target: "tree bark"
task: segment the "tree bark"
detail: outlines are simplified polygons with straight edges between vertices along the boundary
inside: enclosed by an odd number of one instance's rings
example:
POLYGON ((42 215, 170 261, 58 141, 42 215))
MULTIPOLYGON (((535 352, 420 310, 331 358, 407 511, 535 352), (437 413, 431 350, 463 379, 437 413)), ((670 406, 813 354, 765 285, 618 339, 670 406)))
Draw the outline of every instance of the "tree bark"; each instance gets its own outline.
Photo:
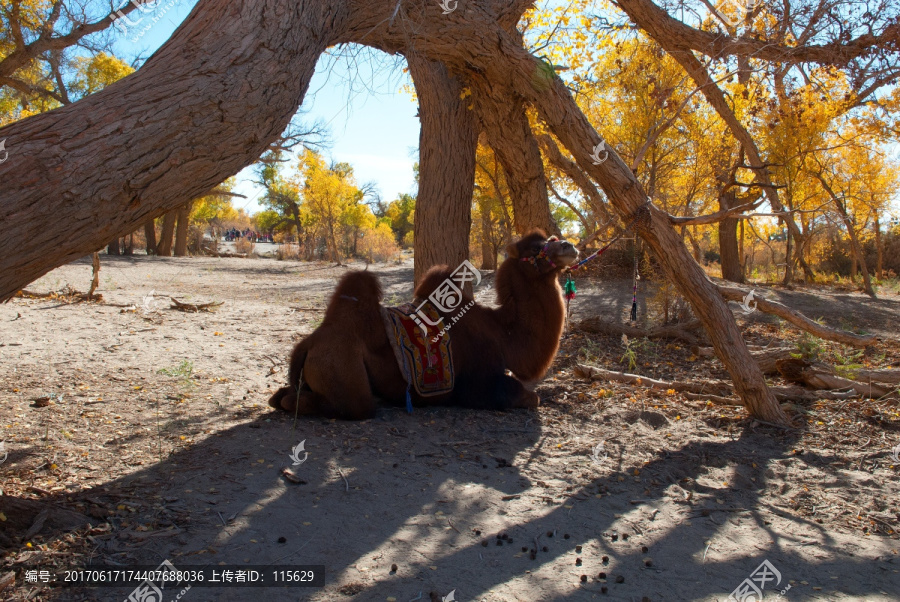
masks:
POLYGON ((162 229, 159 241, 157 245, 157 255, 167 257, 171 255, 172 250, 174 233, 177 217, 177 211, 173 210, 164 215, 162 229))
POLYGON ((175 257, 184 257, 187 253, 187 242, 189 226, 189 218, 192 206, 192 202, 188 202, 177 210, 177 224, 175 236, 174 253, 175 257))
POLYGON ((121 239, 122 247, 122 254, 126 256, 132 256, 134 248, 133 233, 129 233, 129 234, 121 239))
POLYGON ((879 280, 883 280, 884 276, 883 271, 883 252, 884 248, 881 233, 878 210, 874 211, 874 222, 873 226, 874 230, 874 236, 877 256, 876 261, 876 278, 879 280))
POLYGON ((107 245, 107 255, 113 255, 117 256, 121 254, 120 241, 118 237, 110 241, 107 245))
POLYGON ((471 82, 476 91, 474 95, 479 117, 488 141, 503 169, 513 206, 514 227, 517 233, 522 236, 537 227, 546 233, 560 235, 559 229, 551 217, 546 180, 543 163, 537 141, 531 130, 522 100, 515 96, 511 98, 498 94, 489 82, 474 76, 471 82))
POLYGON ((459 79, 449 74, 443 65, 428 60, 417 54, 410 54, 407 58, 419 101, 419 115, 421 123, 419 154, 419 185, 414 222, 414 277, 417 285, 431 266, 444 264, 453 269, 469 256, 468 248, 478 131, 474 114, 460 97, 463 87, 459 79))
MULTIPOLYGON (((741 284, 744 280, 740 260, 738 244, 737 229, 739 220, 735 218, 726 218, 719 222, 718 226, 720 253, 720 260, 723 279, 741 284)), ((720 209, 726 210, 736 206, 737 202, 733 189, 729 189, 719 194, 719 201, 720 209)))
POLYGON ((157 255, 157 247, 155 227, 155 220, 151 218, 144 223, 144 230, 146 242, 146 251, 147 255, 157 255))
POLYGON ((361 38, 378 20, 389 16, 394 4, 368 8, 359 1, 359 16, 352 20, 352 0, 236 2, 224 0, 201 0, 171 38, 135 73, 75 103, 0 127, 0 139, 15 141, 17 152, 0 166, 0 301, 51 269, 88 254, 109 241, 206 192, 254 161, 283 132, 302 100, 320 53, 341 35, 361 38))

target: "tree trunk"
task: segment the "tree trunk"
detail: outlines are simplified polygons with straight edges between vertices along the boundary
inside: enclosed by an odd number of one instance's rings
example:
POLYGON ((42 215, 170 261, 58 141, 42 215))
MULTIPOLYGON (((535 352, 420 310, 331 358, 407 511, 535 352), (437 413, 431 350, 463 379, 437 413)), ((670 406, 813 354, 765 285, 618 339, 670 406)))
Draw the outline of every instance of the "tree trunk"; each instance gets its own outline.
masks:
POLYGON ((164 214, 162 229, 159 241, 157 247, 157 255, 167 257, 171 255, 173 243, 173 239, 177 216, 177 209, 164 214))
MULTIPOLYGON (((741 284, 744 280, 740 262, 740 257, 738 245, 737 229, 739 220, 735 218, 727 218, 719 222, 718 226, 720 253, 720 260, 723 279, 741 284)), ((732 189, 719 194, 719 205, 722 210, 731 209, 738 204, 732 189)))
POLYGON ((0 165, 0 301, 10 297, 13 293, 50 270, 92 252, 109 241, 205 193, 252 162, 284 131, 302 100, 321 51, 344 36, 361 38, 380 19, 388 19, 395 3, 378 2, 371 6, 349 0, 276 0, 240 3, 223 0, 201 0, 170 39, 135 73, 75 103, 0 127, 0 139, 15 140, 17 152, 0 165))
POLYGON ((496 256, 490 237, 491 226, 490 213, 487 203, 484 203, 481 209, 481 236, 482 260, 481 269, 488 270, 496 270, 496 256))
POLYGON ((119 238, 115 238, 107 244, 107 255, 115 255, 117 256, 121 254, 120 243, 119 238))
POLYGON ((155 220, 151 218, 144 223, 144 230, 146 242, 146 251, 147 255, 157 255, 157 246, 155 228, 155 220))
POLYGON ((177 224, 175 236, 174 253, 175 257, 184 257, 187 253, 187 242, 189 227, 189 218, 192 207, 192 202, 188 202, 177 210, 177 224))
POLYGON ((478 131, 473 113, 467 109, 467 103, 460 97, 463 87, 458 79, 450 75, 443 65, 429 61, 416 54, 408 56, 409 67, 417 92, 421 124, 419 154, 419 187, 414 220, 415 281, 417 285, 428 269, 434 265, 445 264, 452 269, 468 258, 468 247, 478 131))
POLYGON ((123 255, 128 256, 132 256, 133 254, 134 246, 133 233, 121 239, 123 251, 123 255))
POLYGON ((521 99, 505 97, 499 93, 484 78, 472 77, 479 117, 488 141, 503 169, 513 206, 513 215, 516 233, 523 235, 535 228, 541 228, 545 233, 560 235, 559 230, 551 216, 543 163, 537 141, 531 130, 525 111, 525 106, 521 99))
POLYGON ((878 211, 874 211, 874 222, 873 226, 874 230, 874 236, 877 256, 876 263, 876 278, 879 280, 883 280, 884 276, 883 271, 883 250, 884 248, 880 228, 879 215, 878 211))

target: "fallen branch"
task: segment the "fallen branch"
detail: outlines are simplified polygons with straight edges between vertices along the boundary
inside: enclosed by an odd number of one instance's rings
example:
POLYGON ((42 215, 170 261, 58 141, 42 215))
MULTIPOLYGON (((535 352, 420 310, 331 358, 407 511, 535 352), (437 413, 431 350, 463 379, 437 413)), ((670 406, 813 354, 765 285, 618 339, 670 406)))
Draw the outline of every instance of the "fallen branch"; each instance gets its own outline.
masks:
POLYGON ((793 382, 799 382, 815 389, 837 389, 846 390, 853 389, 861 396, 871 398, 883 397, 892 393, 896 389, 871 383, 864 383, 852 380, 835 375, 832 367, 821 363, 813 363, 800 359, 791 358, 777 361, 777 369, 784 378, 793 382))
MULTIPOLYGON (((765 374, 774 374, 778 373, 776 362, 782 359, 789 359, 792 352, 796 352, 796 348, 788 347, 765 348, 750 346, 748 345, 751 355, 758 364, 761 371, 765 374)), ((717 357, 713 348, 709 347, 700 348, 696 347, 692 350, 695 355, 702 357, 717 357)))
POLYGON ((78 303, 86 301, 95 301, 99 302, 103 300, 102 294, 82 293, 70 287, 67 287, 60 291, 54 291, 46 293, 39 293, 23 289, 14 294, 13 297, 20 298, 60 300, 65 303, 78 303))
MULTIPOLYGON (((755 298, 756 308, 763 312, 778 316, 793 324, 799 328, 823 339, 835 341, 855 347, 863 347, 876 343, 876 337, 872 335, 860 335, 822 325, 808 318, 802 314, 778 302, 761 298, 755 298)), ((739 302, 743 301, 750 291, 745 291, 736 287, 718 285, 718 289, 724 299, 739 302)))
MULTIPOLYGON (((594 380, 621 382, 654 389, 672 389, 682 393, 690 399, 711 401, 718 405, 745 405, 735 395, 731 384, 723 381, 707 381, 701 384, 659 380, 637 375, 606 370, 577 363, 574 371, 577 376, 594 380)), ((858 396, 857 391, 809 391, 797 386, 768 387, 778 401, 797 401, 842 400, 858 396)))
POLYGON ((169 297, 173 304, 169 309, 175 309, 187 312, 194 312, 205 311, 210 312, 214 308, 221 306, 224 302, 214 302, 202 304, 194 304, 182 303, 173 297, 169 297))
POLYGON ((578 376, 595 380, 622 382, 659 390, 673 390, 681 392, 685 391, 698 394, 710 394, 720 396, 733 395, 733 389, 729 384, 722 381, 704 381, 700 383, 688 383, 673 381, 665 381, 654 379, 644 376, 607 370, 577 363, 574 373, 578 376))
POLYGON ((864 382, 873 382, 900 385, 900 371, 894 370, 880 370, 858 369, 849 369, 847 376, 857 381, 864 382))
POLYGON ((699 336, 688 331, 700 329, 700 322, 695 320, 681 324, 653 327, 645 329, 625 324, 603 320, 597 317, 592 317, 573 325, 575 329, 587 332, 620 336, 624 334, 632 338, 664 338, 681 340, 691 345, 698 345, 699 336))

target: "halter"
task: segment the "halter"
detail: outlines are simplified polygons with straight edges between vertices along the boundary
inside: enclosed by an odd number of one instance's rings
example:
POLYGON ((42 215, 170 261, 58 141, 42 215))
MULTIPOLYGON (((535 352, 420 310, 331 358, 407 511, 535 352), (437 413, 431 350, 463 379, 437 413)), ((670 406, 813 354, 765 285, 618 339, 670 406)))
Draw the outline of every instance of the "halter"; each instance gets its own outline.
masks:
POLYGON ((540 269, 537 262, 541 259, 545 259, 551 267, 555 268, 556 264, 548 257, 547 250, 552 242, 558 242, 559 238, 557 236, 550 236, 541 251, 535 257, 523 257, 521 261, 532 263, 536 269, 540 269))

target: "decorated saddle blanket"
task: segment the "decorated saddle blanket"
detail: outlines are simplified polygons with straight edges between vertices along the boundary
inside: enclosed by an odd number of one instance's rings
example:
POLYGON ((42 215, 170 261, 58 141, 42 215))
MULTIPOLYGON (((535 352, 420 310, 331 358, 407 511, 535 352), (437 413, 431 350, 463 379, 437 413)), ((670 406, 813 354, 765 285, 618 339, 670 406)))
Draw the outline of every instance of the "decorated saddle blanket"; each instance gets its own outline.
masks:
POLYGON ((440 316, 429 300, 417 307, 410 303, 395 307, 383 307, 382 312, 387 334, 399 366, 408 384, 413 386, 418 394, 423 397, 433 396, 451 392, 454 386, 454 369, 451 355, 450 336, 445 330, 442 334, 443 323, 440 316))

